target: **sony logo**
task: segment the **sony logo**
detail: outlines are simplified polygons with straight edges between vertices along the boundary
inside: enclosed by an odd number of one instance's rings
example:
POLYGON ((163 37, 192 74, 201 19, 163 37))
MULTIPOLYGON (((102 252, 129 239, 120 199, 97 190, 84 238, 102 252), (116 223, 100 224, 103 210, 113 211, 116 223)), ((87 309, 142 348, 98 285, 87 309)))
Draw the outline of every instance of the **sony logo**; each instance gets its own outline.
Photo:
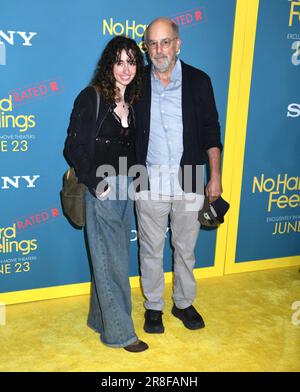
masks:
POLYGON ((4 44, 5 43, 1 41, 5 41, 9 44, 13 46, 15 43, 15 35, 19 36, 23 40, 22 45, 27 46, 32 46, 32 43, 30 42, 35 35, 38 33, 34 32, 30 32, 14 31, 8 31, 5 33, 4 31, 0 30, 0 45, 4 44))
POLYGON ((32 176, 16 176, 10 177, 6 176, 0 177, 2 181, 2 184, 1 189, 9 189, 12 187, 18 189, 20 186, 20 182, 24 184, 25 181, 26 187, 27 188, 35 188, 34 181, 35 183, 36 179, 40 177, 40 175, 34 175, 32 176))

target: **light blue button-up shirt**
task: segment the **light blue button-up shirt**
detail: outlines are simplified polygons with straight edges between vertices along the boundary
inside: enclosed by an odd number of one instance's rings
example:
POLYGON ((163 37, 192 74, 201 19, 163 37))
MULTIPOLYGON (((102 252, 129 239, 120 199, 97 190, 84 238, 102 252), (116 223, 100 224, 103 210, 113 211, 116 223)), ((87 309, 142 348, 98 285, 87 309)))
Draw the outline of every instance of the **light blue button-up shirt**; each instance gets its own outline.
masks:
POLYGON ((151 89, 152 93, 151 100, 151 116, 148 152, 146 161, 150 183, 150 188, 152 193, 164 195, 173 195, 182 194, 182 190, 178 181, 178 172, 183 151, 182 99, 182 72, 180 59, 178 59, 175 64, 170 77, 170 83, 166 86, 158 79, 152 67, 151 78, 151 89))

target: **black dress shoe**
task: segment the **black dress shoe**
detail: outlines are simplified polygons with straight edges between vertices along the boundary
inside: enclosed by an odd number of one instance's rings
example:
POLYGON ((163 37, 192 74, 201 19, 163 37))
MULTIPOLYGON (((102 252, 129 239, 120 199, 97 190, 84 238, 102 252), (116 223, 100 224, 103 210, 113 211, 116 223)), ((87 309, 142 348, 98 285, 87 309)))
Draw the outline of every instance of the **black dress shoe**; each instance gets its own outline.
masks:
POLYGON ((145 332, 150 333, 163 333, 164 331, 164 327, 162 321, 162 316, 163 312, 161 311, 147 309, 145 313, 145 319, 144 328, 145 332))
POLYGON ((204 321, 201 316, 192 305, 187 308, 183 309, 179 309, 174 305, 172 309, 172 314, 176 317, 180 319, 182 321, 186 328, 194 330, 196 329, 200 329, 205 327, 205 325, 204 321))
POLYGON ((140 340, 137 340, 137 341, 129 345, 124 347, 125 350, 131 352, 141 352, 147 350, 149 347, 146 343, 140 340))

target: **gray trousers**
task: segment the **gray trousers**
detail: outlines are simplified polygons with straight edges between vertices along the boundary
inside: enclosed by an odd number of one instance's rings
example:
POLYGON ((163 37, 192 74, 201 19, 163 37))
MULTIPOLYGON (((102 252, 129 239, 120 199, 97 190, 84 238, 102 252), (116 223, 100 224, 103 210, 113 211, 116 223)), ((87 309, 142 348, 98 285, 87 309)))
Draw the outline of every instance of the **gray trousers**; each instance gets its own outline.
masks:
POLYGON ((176 200, 178 197, 160 197, 160 200, 153 200, 149 191, 144 191, 137 194, 136 201, 136 208, 138 220, 138 228, 140 248, 141 276, 141 281, 144 294, 146 298, 145 305, 145 309, 163 310, 164 304, 163 298, 164 284, 163 257, 163 253, 169 214, 170 216, 170 223, 172 244, 174 248, 174 276, 173 299, 175 304, 178 308, 183 309, 191 305, 195 299, 196 293, 196 284, 193 272, 195 261, 194 250, 198 237, 200 226, 198 219, 198 211, 202 208, 204 201, 204 195, 194 194, 184 194, 180 200, 176 200))

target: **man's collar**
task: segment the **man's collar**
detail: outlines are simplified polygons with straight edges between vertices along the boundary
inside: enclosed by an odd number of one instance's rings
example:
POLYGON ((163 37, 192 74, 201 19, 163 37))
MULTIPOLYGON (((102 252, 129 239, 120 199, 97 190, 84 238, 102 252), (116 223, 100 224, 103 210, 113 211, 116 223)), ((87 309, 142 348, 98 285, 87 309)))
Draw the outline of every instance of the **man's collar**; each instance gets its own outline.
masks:
POLYGON ((176 61, 170 77, 170 80, 173 82, 182 80, 181 79, 181 70, 182 72, 181 65, 181 61, 177 58, 176 57, 176 61))

